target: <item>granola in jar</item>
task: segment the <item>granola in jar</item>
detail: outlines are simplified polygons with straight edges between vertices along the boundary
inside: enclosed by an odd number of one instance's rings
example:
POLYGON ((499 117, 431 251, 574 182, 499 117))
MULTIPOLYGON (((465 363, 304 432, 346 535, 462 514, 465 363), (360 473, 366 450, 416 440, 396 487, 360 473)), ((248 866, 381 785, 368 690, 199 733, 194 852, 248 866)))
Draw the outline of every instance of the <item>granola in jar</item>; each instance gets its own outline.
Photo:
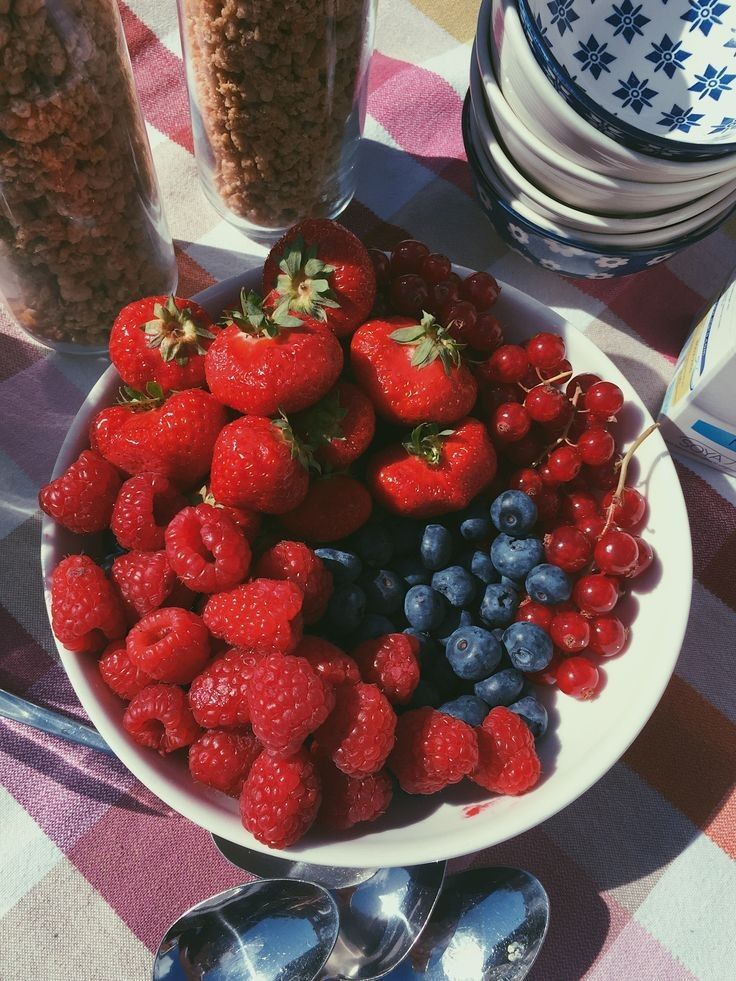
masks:
POLYGON ((117 310, 137 296, 167 292, 175 286, 176 272, 171 240, 160 207, 157 184, 115 0, 0 0, 0 297, 21 326, 44 343, 63 349, 72 344, 98 350, 104 347, 117 310))
POLYGON ((355 156, 363 122, 368 64, 371 52, 375 0, 178 0, 198 166, 205 191, 216 208, 233 223, 252 232, 280 232, 305 215, 335 217, 353 195, 355 156))

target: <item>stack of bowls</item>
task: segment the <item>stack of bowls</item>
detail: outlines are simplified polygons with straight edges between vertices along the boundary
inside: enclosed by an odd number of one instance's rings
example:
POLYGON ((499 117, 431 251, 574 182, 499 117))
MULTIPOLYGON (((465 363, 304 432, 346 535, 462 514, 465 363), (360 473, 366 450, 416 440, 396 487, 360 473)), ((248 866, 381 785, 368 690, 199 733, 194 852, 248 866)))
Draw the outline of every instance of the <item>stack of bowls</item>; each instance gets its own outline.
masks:
POLYGON ((633 274, 667 259, 715 230, 736 209, 736 7, 700 0, 639 0, 551 0, 482 0, 470 73, 470 88, 463 112, 463 136, 479 200, 502 238, 529 260, 566 275, 594 279, 633 274))

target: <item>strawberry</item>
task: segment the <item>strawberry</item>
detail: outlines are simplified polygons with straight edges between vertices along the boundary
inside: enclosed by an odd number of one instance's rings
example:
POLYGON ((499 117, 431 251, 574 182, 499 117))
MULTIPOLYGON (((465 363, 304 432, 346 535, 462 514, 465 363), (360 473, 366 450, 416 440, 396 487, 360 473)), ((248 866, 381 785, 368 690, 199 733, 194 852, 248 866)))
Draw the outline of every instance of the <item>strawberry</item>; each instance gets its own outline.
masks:
POLYGON ((240 309, 226 312, 224 326, 208 351, 205 361, 205 370, 208 387, 218 400, 243 413, 261 416, 273 415, 279 411, 290 412, 305 409, 323 396, 334 384, 342 370, 343 356, 339 342, 322 324, 289 316, 284 310, 270 317, 264 312, 261 299, 254 293, 241 290, 240 309))
POLYGON ((308 468, 309 460, 307 452, 294 435, 285 417, 275 420, 257 416, 244 416, 225 426, 216 441, 212 461, 210 489, 216 500, 222 505, 256 510, 268 514, 281 514, 294 508, 302 502, 307 493, 309 482, 308 468))
POLYGON ((364 524, 370 516, 372 508, 371 496, 363 484, 351 476, 344 474, 333 474, 316 479, 311 485, 306 496, 299 505, 287 513, 281 514, 280 520, 283 527, 292 537, 316 543, 337 541, 350 535, 364 524))
POLYGON ((334 470, 343 470, 363 454, 372 441, 375 430, 375 413, 370 399, 356 386, 347 382, 339 382, 322 400, 294 420, 295 428, 314 449, 314 456, 318 463, 334 470))
POLYGON ((204 382, 204 354, 215 336, 212 322, 205 310, 195 302, 172 295, 154 296, 137 300, 123 307, 113 323, 109 343, 110 357, 124 383, 141 391, 149 381, 158 383, 164 392, 201 386, 204 382))
POLYGON ((390 422, 416 426, 422 422, 452 423, 466 415, 473 407, 477 394, 476 380, 460 356, 461 346, 450 335, 448 329, 436 323, 431 315, 425 314, 419 324, 409 318, 395 317, 373 320, 363 324, 355 333, 351 342, 351 361, 356 380, 371 399, 378 414, 390 422))
POLYGON ((277 313, 285 312, 322 321, 339 337, 348 337, 367 316, 372 308, 376 291, 375 273, 371 259, 363 244, 349 231, 334 221, 323 219, 308 219, 294 226, 273 246, 264 264, 263 289, 267 302, 277 313))
POLYGON ((419 425, 411 434, 410 440, 402 445, 390 447, 377 453, 368 461, 366 480, 377 502, 393 512, 414 517, 431 517, 462 509, 491 484, 496 472, 496 455, 486 429, 481 422, 473 418, 466 418, 458 423, 453 430, 442 430, 435 424, 419 425))

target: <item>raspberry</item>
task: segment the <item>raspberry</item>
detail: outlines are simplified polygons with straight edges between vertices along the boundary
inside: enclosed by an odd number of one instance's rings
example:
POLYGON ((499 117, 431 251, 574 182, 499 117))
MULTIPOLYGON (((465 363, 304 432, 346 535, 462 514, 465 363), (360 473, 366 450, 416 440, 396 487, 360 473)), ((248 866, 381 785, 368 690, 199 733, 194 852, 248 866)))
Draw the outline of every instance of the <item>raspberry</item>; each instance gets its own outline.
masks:
POLYGON ((268 579, 255 579, 232 590, 214 595, 208 599, 203 612, 203 620, 213 634, 224 639, 230 644, 251 652, 265 654, 274 652, 289 653, 296 647, 302 635, 302 622, 301 609, 304 595, 294 583, 268 579))
POLYGON ((225 511, 207 504, 201 504, 195 507, 184 508, 171 519, 165 532, 166 553, 172 568, 181 581, 190 589, 197 592, 212 593, 230 589, 243 581, 249 570, 251 559, 250 545, 239 527, 225 511))
POLYGON ((319 620, 325 612, 333 588, 332 575, 318 556, 302 542, 281 541, 262 554, 255 568, 255 576, 293 582, 305 593, 302 610, 305 624, 312 624, 319 620))
POLYGON ((126 642, 127 653, 132 663, 160 681, 176 684, 188 684, 201 671, 207 662, 210 654, 209 635, 201 618, 192 612, 178 608, 173 607, 156 610, 148 614, 130 629, 126 642))
POLYGON ((285 848, 294 843, 305 834, 315 820, 321 801, 320 783, 315 767, 306 751, 301 750, 289 758, 275 757, 265 751, 255 760, 245 781, 240 799, 241 820, 244 826, 257 840, 273 848, 285 848))
POLYGON ((90 653, 103 650, 109 641, 122 637, 127 627, 124 611, 120 599, 101 568, 89 557, 84 555, 75 555, 62 560, 53 572, 51 584, 51 615, 53 632, 59 641, 70 650, 80 653, 90 653))
POLYGON ((332 687, 319 676, 306 659, 289 655, 273 654, 258 660, 251 674, 248 693, 252 727, 256 736, 266 748, 286 756, 291 755, 299 749, 308 735, 315 731, 325 720, 334 707, 335 697, 332 687))
POLYGON ((59 523, 73 532, 82 534, 98 532, 108 527, 114 504, 122 482, 119 471, 93 450, 84 450, 75 462, 59 477, 41 488, 38 497, 40 508, 59 523))
POLYGON ((420 671, 417 656, 420 646, 418 638, 402 633, 393 633, 364 641, 353 652, 363 680, 377 685, 393 705, 407 704, 419 682, 420 671))
POLYGON ((496 707, 491 710, 477 731, 479 754, 478 765, 470 776, 473 781, 488 790, 497 793, 511 795, 521 794, 535 785, 540 775, 540 763, 535 750, 533 734, 521 717, 503 707, 496 707))
POLYGON ((189 768, 194 780, 234 797, 239 797, 245 780, 255 759, 260 755, 262 749, 250 729, 232 730, 214 729, 201 734, 189 748, 189 768))
POLYGON ((336 689, 336 705, 330 716, 317 732, 315 737, 320 748, 325 751, 340 770, 350 776, 362 776, 376 772, 381 769, 393 747, 396 724, 396 716, 389 702, 376 685, 360 683, 353 685, 346 685, 336 689))
POLYGON ((119 556, 112 562, 111 577, 118 589, 130 622, 133 623, 154 610, 164 606, 190 607, 193 600, 193 594, 177 579, 164 551, 132 551, 119 556))
POLYGON ((121 639, 110 643, 100 658, 99 665, 100 674, 107 685, 122 699, 129 701, 144 688, 153 683, 153 679, 149 675, 132 664, 127 653, 125 641, 121 639))
POLYGON ((110 522, 110 528, 122 547, 131 550, 154 551, 164 549, 164 531, 170 520, 186 503, 172 482, 162 474, 142 473, 127 479, 122 485, 114 505, 110 522))
POLYGON ((424 707, 404 713, 399 719, 396 731, 396 745, 389 759, 389 767, 396 776, 402 789, 409 794, 431 794, 459 781, 474 770, 478 762, 478 744, 475 731, 467 723, 429 707, 424 707))
POLYGON ((215 504, 219 508, 232 519, 241 530, 250 544, 255 541, 261 528, 262 520, 260 513, 249 509, 233 507, 215 504))
POLYGON ((304 636, 294 652, 295 656, 305 658, 311 665, 318 675, 331 685, 336 686, 344 684, 355 684, 361 681, 359 669, 355 661, 332 643, 318 636, 304 636))
POLYGON ((164 684, 152 684, 143 689, 132 699, 123 716, 123 726, 136 743, 142 746, 155 749, 162 755, 175 751, 192 743, 199 736, 201 731, 194 719, 187 703, 186 695, 182 689, 174 685, 164 684))
POLYGON ((243 654, 236 649, 213 662, 193 679, 189 692, 189 704, 198 723, 205 728, 231 728, 241 726, 250 722, 250 712, 248 700, 248 685, 252 671, 258 659, 255 655, 243 654))
POLYGON ((389 774, 384 770, 361 777, 349 777, 331 764, 326 761, 317 766, 322 785, 323 797, 317 821, 320 826, 330 831, 339 831, 346 830, 358 823, 374 821, 388 809, 393 793, 393 785, 389 774))

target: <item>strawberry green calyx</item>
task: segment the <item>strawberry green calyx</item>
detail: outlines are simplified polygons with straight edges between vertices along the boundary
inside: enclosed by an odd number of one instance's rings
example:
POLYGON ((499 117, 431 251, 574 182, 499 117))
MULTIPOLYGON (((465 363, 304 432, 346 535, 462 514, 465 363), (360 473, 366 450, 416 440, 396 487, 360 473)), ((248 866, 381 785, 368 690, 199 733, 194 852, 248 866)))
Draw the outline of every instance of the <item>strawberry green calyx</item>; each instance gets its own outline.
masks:
POLYGON ((340 405, 339 391, 333 391, 304 412, 303 419, 303 427, 311 443, 328 443, 334 440, 345 440, 341 423, 347 414, 347 410, 340 405))
POLYGON ((420 323, 395 330, 388 336, 397 343, 404 345, 416 345, 411 361, 413 366, 421 369, 431 364, 439 358, 448 376, 452 369, 460 367, 462 362, 461 351, 465 345, 459 343, 450 335, 448 327, 441 326, 430 313, 423 311, 420 323))
POLYGON ((334 267, 323 262, 317 255, 317 245, 307 246, 299 235, 289 245, 279 261, 280 272, 275 288, 280 300, 274 311, 274 315, 294 311, 311 318, 323 321, 327 319, 326 309, 336 309, 340 307, 335 295, 330 286, 328 277, 335 271, 334 267))
POLYGON ((311 445, 299 439, 294 432, 288 418, 281 411, 279 416, 271 420, 274 426, 280 430, 282 437, 290 449, 292 458, 297 460, 306 470, 319 473, 321 469, 314 458, 311 445))
POLYGON ((146 336, 148 347, 159 350, 162 358, 165 362, 175 361, 180 366, 186 365, 191 355, 195 354, 204 355, 206 350, 201 343, 201 339, 213 339, 215 335, 205 327, 197 323, 189 306, 179 309, 173 293, 168 296, 164 304, 158 303, 154 304, 154 319, 142 324, 141 328, 146 336))
POLYGON ((433 467, 441 463, 444 439, 455 432, 451 429, 440 429, 439 425, 432 423, 423 423, 413 429, 409 438, 403 445, 409 454, 417 456, 433 467))
POLYGON ((274 310, 271 314, 264 310, 262 297, 254 291, 247 291, 241 288, 240 299, 240 308, 224 312, 222 323, 227 324, 235 324, 240 330, 255 337, 259 336, 271 338, 275 338, 284 329, 301 326, 302 321, 295 317, 290 316, 287 311, 274 310))
POLYGON ((166 397, 162 386, 156 382, 147 382, 144 392, 137 390, 130 386, 124 386, 119 390, 118 403, 135 411, 145 411, 163 406, 166 397))

